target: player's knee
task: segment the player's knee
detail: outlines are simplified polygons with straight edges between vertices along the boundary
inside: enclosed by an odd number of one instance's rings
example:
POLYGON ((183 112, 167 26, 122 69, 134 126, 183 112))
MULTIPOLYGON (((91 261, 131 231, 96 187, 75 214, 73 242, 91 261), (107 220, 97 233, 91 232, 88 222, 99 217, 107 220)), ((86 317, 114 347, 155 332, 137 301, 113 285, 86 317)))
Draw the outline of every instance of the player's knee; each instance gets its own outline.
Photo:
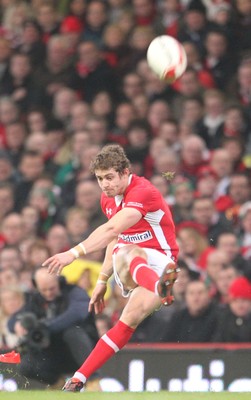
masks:
POLYGON ((140 247, 135 245, 130 245, 132 246, 128 246, 127 260, 128 264, 130 264, 132 260, 136 257, 141 257, 146 259, 147 261, 147 256, 145 250, 141 248, 140 247))

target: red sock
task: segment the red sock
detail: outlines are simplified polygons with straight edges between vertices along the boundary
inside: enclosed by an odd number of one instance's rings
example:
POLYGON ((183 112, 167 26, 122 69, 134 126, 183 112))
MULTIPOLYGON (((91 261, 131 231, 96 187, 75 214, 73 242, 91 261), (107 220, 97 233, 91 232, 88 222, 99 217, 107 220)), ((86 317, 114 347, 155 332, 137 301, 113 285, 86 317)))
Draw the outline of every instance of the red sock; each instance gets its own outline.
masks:
POLYGON ((137 256, 131 261, 130 266, 130 272, 134 281, 140 286, 141 286, 155 293, 156 282, 160 279, 156 272, 149 268, 149 267, 146 260, 142 257, 137 256))
POLYGON ((114 327, 109 330, 106 334, 102 336, 91 353, 82 365, 77 372, 81 373, 87 378, 88 378, 119 350, 124 347, 131 337, 135 330, 122 322, 118 321, 114 327))

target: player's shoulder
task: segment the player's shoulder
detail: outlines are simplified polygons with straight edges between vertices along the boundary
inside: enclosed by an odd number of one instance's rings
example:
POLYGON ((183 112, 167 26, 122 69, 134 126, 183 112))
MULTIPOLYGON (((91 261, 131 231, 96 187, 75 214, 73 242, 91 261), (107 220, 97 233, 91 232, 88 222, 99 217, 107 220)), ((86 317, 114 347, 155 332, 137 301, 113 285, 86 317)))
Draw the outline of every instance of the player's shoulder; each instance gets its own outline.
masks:
POLYGON ((151 199, 155 199, 160 197, 160 193, 156 187, 147 179, 143 177, 135 175, 134 175, 132 179, 131 183, 128 188, 128 194, 132 196, 143 196, 146 198, 151 199))
POLYGON ((152 190, 156 189, 149 180, 144 177, 139 176, 135 175, 133 175, 130 187, 132 189, 138 189, 143 190, 141 189, 148 190, 148 189, 152 190))

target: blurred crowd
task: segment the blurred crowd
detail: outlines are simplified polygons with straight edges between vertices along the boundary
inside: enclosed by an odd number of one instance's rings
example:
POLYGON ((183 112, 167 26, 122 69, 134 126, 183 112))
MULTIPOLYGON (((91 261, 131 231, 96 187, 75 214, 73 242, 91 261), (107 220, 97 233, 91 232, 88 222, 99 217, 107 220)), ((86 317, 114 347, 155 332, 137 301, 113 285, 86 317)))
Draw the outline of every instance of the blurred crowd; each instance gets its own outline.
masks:
MULTIPOLYGON (((251 2, 247 0, 42 0, 2 0, 0 15, 0 321, 0 349, 11 349, 18 344, 19 334, 7 323, 19 309, 23 309, 34 290, 34 274, 48 256, 69 249, 87 237, 92 230, 105 221, 99 206, 100 190, 89 170, 90 161, 105 144, 114 142, 124 145, 134 173, 147 177, 161 192, 172 210, 180 248, 179 263, 181 270, 178 281, 174 286, 175 302, 170 308, 163 308, 143 322, 131 339, 136 342, 251 342, 251 39, 251 2), (183 42, 189 65, 182 77, 171 85, 159 80, 149 68, 146 59, 146 50, 152 39, 161 34, 170 34, 183 42)), ((99 252, 78 260, 63 272, 64 285, 75 285, 90 295, 105 253, 99 252)), ((105 312, 96 318, 97 333, 101 335, 116 322, 126 302, 112 280, 107 295, 105 312)))

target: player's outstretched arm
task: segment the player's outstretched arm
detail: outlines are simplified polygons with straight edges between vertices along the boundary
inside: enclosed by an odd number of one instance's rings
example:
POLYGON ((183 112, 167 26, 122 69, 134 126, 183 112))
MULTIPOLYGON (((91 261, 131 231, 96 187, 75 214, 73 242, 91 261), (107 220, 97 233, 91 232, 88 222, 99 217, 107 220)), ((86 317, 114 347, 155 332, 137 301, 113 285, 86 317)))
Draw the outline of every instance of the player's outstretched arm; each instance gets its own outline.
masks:
POLYGON ((100 226, 91 233, 88 238, 73 248, 68 251, 63 253, 59 253, 47 259, 42 265, 48 267, 49 273, 55 273, 60 274, 60 273, 64 267, 72 262, 81 255, 85 255, 104 248, 111 242, 114 240, 116 240, 119 234, 130 227, 136 224, 142 217, 141 213, 137 210, 132 208, 125 208, 120 211, 106 223, 100 226), (79 250, 82 252, 81 254, 79 250), (83 250, 79 249, 82 248, 83 250))
POLYGON ((64 252, 60 253, 59 253, 47 259, 42 265, 43 266, 47 266, 48 268, 48 272, 51 273, 56 273, 59 275, 64 267, 72 263, 75 259, 74 255, 69 251, 64 252))

